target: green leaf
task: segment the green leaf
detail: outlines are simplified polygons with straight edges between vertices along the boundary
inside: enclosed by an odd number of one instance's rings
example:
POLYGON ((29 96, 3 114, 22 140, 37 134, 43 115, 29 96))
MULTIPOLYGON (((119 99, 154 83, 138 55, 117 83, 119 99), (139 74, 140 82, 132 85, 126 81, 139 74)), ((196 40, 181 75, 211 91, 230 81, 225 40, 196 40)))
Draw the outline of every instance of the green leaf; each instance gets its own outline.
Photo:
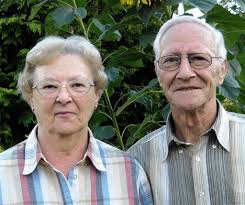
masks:
POLYGON ((131 60, 133 61, 127 60, 129 61, 124 61, 122 64, 126 66, 130 66, 135 68, 144 67, 144 65, 142 59, 137 59, 135 60, 131 60))
POLYGON ((234 58, 235 59, 229 60, 229 65, 230 71, 231 71, 233 76, 237 76, 240 75, 241 71, 241 67, 238 60, 234 58))
POLYGON ((216 5, 212 10, 208 12, 207 17, 207 21, 212 24, 217 28, 222 31, 223 35, 224 35, 225 39, 226 46, 228 49, 234 46, 235 42, 239 39, 240 34, 245 33, 245 18, 240 16, 241 15, 234 15, 232 14, 227 10, 220 6, 216 5))
POLYGON ((126 147, 129 147, 134 144, 137 140, 141 138, 146 134, 146 130, 153 126, 154 124, 153 120, 152 120, 151 116, 146 116, 141 124, 134 125, 130 125, 129 128, 130 136, 129 136, 127 141, 126 143, 126 147))
POLYGON ((169 114, 171 110, 169 102, 163 109, 162 112, 162 116, 164 121, 166 121, 169 114))
POLYGON ((53 17, 52 13, 50 13, 46 16, 45 21, 45 31, 46 35, 58 35, 59 30, 58 26, 54 20, 53 17))
POLYGON ((36 122, 36 118, 34 116, 32 112, 24 112, 20 114, 22 115, 21 116, 18 120, 18 123, 21 124, 25 125, 23 126, 25 127, 29 127, 29 126, 34 124, 36 122))
POLYGON ((105 30, 106 30, 104 25, 96 18, 93 18, 92 20, 94 24, 101 32, 105 32, 105 30))
POLYGON ((145 87, 141 90, 135 93, 133 96, 129 97, 125 104, 124 104, 118 108, 118 110, 116 112, 116 116, 120 115, 121 112, 127 107, 141 97, 145 95, 150 92, 151 92, 150 89, 157 84, 159 83, 154 80, 156 79, 154 79, 148 84, 149 85, 145 87), (155 84, 152 82, 153 80, 155 83, 155 84))
POLYGON ((134 15, 128 16, 130 17, 123 18, 120 22, 116 22, 110 14, 106 14, 99 16, 95 22, 93 19, 94 24, 102 33, 99 37, 97 41, 103 40, 110 41, 118 41, 122 38, 121 34, 118 29, 122 27, 124 25, 129 25, 127 24, 132 23, 136 20, 139 20, 134 15))
POLYGON ((73 22, 74 18, 74 10, 71 8, 56 8, 52 13, 53 18, 54 20, 57 24, 57 25, 61 27, 61 26, 69 24, 73 22))
POLYGON ((30 21, 32 22, 27 22, 27 25, 31 32, 32 31, 34 33, 38 33, 40 36, 42 32, 42 26, 40 22, 36 21, 30 21))
POLYGON ((75 10, 75 14, 82 18, 82 19, 86 18, 87 14, 87 12, 85 8, 84 7, 80 7, 75 10))
POLYGON ((108 115, 105 113, 97 109, 93 114, 91 120, 90 118, 90 122, 89 122, 91 126, 97 126, 101 123, 108 121, 110 119, 108 115))
POLYGON ((232 75, 230 71, 226 76, 226 77, 222 85, 222 86, 219 87, 219 94, 220 94, 232 100, 236 101, 238 96, 239 96, 240 92, 240 87, 238 83, 234 77, 232 75))
POLYGON ((139 44, 141 49, 143 49, 149 45, 153 45, 152 44, 156 36, 155 34, 146 34, 139 37, 139 44))
POLYGON ((94 136, 98 139, 102 140, 106 140, 111 139, 114 135, 114 130, 112 126, 96 126, 93 131, 94 136))
POLYGON ((138 50, 134 48, 129 48, 129 49, 123 46, 120 46, 118 50, 113 54, 113 58, 108 59, 108 61, 107 65, 114 66, 119 66, 124 65, 129 66, 127 65, 138 68, 139 67, 143 67, 142 57, 143 59, 145 56, 145 54, 138 50))
POLYGON ((244 51, 239 55, 237 57, 243 69, 242 68, 241 73, 238 78, 245 86, 245 52, 244 51))
POLYGON ((200 10, 206 13, 210 10, 217 4, 217 0, 201 0, 203 1, 197 0, 184 0, 183 3, 188 5, 192 5, 191 6, 199 8, 200 10))
POLYGON ((115 68, 116 67, 112 67, 110 68, 106 68, 105 71, 108 77, 109 82, 113 82, 117 81, 120 77, 119 69, 115 68))
POLYGON ((28 16, 28 21, 29 21, 33 20, 35 16, 36 16, 39 11, 43 6, 43 5, 47 4, 45 3, 49 1, 47 0, 43 0, 45 1, 42 1, 39 3, 31 7, 31 13, 29 17, 28 16))

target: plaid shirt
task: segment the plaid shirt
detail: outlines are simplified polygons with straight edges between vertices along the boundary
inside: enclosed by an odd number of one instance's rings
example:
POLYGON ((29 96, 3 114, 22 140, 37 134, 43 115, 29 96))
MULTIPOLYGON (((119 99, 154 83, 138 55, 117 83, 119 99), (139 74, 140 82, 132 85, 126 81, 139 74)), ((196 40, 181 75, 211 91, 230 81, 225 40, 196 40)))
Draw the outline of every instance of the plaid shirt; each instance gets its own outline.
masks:
POLYGON ((35 127, 29 136, 28 139, 0 154, 0 204, 9 205, 59 205, 63 204, 68 205, 143 205, 149 205, 153 204, 149 183, 143 170, 136 160, 126 153, 94 138, 90 130, 90 139, 87 152, 83 160, 79 162, 70 170, 67 179, 64 175, 49 164, 42 155, 36 136, 36 131, 37 127, 35 127))

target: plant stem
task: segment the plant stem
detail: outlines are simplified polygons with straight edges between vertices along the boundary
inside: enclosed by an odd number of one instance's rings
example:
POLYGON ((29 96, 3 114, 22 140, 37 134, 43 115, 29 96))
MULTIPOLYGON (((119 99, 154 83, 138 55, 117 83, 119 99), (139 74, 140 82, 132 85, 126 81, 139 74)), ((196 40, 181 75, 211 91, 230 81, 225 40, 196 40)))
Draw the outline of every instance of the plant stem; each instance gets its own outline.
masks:
POLYGON ((58 0, 58 2, 60 2, 69 7, 73 8, 71 5, 61 0, 58 0))
POLYGON ((76 0, 73 0, 73 4, 76 9, 77 9, 77 7, 76 0))
MULTIPOLYGON (((86 38, 88 39, 88 34, 83 22, 82 18, 78 15, 76 17, 81 26, 83 30, 83 32, 86 38)), ((74 0, 72 1, 75 9, 77 9, 77 7, 76 0, 74 0)))
POLYGON ((104 91, 104 96, 106 103, 108 106, 109 113, 112 119, 113 125, 116 131, 116 134, 117 140, 122 150, 125 150, 124 143, 123 145, 122 137, 120 133, 119 127, 117 121, 116 116, 111 104, 107 90, 104 91))
POLYGON ((88 34, 84 25, 83 21, 80 16, 77 16, 78 20, 78 21, 82 27, 84 34, 87 39, 89 39, 88 36, 88 34))

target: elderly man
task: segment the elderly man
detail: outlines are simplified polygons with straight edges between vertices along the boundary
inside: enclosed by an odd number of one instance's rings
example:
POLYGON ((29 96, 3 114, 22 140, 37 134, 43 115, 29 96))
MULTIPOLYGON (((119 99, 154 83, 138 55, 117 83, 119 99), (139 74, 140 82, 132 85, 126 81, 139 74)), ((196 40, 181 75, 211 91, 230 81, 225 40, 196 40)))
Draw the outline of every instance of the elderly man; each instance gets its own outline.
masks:
POLYGON ((193 17, 182 16, 170 20, 162 26, 154 42, 155 60, 155 70, 160 84, 166 97, 170 104, 171 110, 165 126, 147 135, 129 150, 139 161, 148 175, 153 189, 154 201, 155 205, 204 205, 245 204, 245 120, 231 113, 227 112, 216 98, 216 88, 222 84, 228 70, 226 55, 226 51, 222 34, 211 26, 193 17))

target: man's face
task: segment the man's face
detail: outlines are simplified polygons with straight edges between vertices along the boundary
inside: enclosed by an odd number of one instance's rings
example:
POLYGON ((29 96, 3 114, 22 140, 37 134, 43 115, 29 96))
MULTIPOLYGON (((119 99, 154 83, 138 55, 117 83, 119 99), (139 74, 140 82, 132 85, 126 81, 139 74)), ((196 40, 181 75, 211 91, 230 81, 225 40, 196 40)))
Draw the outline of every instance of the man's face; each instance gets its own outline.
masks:
MULTIPOLYGON (((158 63, 155 63, 156 72, 162 89, 172 108, 191 111, 215 102, 216 96, 216 87, 222 83, 227 72, 226 63, 222 60, 213 58, 211 66, 201 69, 193 69, 189 63, 186 55, 183 55, 178 69, 170 71, 161 70, 158 65, 158 63)), ((164 56, 174 54, 180 54, 203 53, 208 54, 213 57, 216 56, 214 47, 213 39, 209 31, 197 24, 193 23, 181 23, 176 25, 175 25, 166 32, 161 41, 161 57, 164 56)))

